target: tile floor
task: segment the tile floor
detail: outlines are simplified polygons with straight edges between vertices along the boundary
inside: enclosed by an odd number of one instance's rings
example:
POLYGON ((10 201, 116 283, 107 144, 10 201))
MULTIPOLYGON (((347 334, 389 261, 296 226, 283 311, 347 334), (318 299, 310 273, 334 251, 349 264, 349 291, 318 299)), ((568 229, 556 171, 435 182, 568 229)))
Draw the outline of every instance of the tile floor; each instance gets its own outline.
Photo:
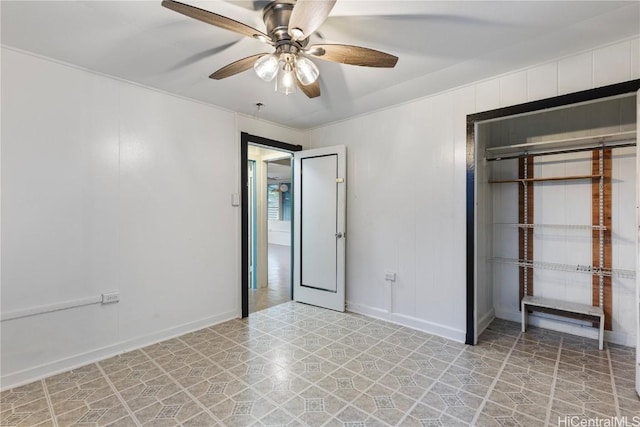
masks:
POLYGON ((289 246, 270 244, 268 246, 268 288, 249 289, 249 314, 290 301, 291 285, 291 277, 290 268, 291 254, 289 246))
POLYGON ((1 426, 141 426, 388 426, 558 426, 559 417, 576 416, 584 420, 640 415, 640 402, 633 389, 635 350, 610 344, 600 353, 595 341, 533 328, 522 334, 518 324, 496 320, 483 335, 480 346, 469 346, 360 315, 334 312, 292 302, 253 314, 249 319, 233 320, 1 393, 1 426))

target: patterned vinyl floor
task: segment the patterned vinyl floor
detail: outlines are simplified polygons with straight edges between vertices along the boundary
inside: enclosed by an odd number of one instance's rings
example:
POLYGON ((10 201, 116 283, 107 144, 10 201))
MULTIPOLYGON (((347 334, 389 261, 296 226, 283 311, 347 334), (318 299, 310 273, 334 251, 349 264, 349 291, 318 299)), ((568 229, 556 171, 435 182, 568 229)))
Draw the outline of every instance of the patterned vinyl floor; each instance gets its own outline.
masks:
POLYGON ((252 314, 249 319, 229 321, 1 393, 1 426, 221 426, 468 426, 571 426, 582 420, 596 420, 640 416, 640 401, 633 389, 635 350, 607 344, 605 351, 598 351, 596 341, 534 328, 522 334, 517 324, 496 319, 483 335, 479 346, 470 346, 356 314, 334 312, 291 302, 252 314))
POLYGON ((290 270, 291 252, 291 248, 287 246, 272 244, 268 244, 268 270, 267 274, 268 286, 256 289, 249 289, 249 313, 252 313, 287 302, 291 300, 291 274, 290 270))

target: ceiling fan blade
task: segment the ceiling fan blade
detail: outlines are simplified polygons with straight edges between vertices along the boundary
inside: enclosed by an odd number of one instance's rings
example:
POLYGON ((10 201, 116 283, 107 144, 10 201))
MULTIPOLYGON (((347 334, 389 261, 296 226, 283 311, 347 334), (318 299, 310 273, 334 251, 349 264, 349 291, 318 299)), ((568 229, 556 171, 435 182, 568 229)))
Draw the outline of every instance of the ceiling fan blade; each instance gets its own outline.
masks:
POLYGON ((352 45, 332 44, 318 44, 312 46, 305 50, 305 53, 324 60, 346 64, 371 67, 393 68, 398 61, 398 57, 386 53, 371 49, 352 45))
POLYGON ((326 19, 336 3, 336 0, 297 0, 290 17, 288 31, 293 40, 304 40, 319 28, 326 19))
POLYGON ((219 69, 209 76, 210 79, 220 80, 242 72, 252 68, 256 60, 261 57, 265 55, 265 53, 262 53, 254 55, 239 60, 231 63, 219 69))
POLYGON ((264 41, 271 42, 271 38, 266 34, 252 27, 224 16, 216 14, 212 12, 192 6, 172 0, 162 0, 162 6, 174 11, 209 24, 231 31, 238 33, 245 36, 258 39, 264 41))
POLYGON ((301 81, 296 77, 296 81, 297 85, 305 94, 308 98, 315 98, 319 96, 320 96, 320 87, 318 79, 314 82, 308 85, 303 85, 301 81))

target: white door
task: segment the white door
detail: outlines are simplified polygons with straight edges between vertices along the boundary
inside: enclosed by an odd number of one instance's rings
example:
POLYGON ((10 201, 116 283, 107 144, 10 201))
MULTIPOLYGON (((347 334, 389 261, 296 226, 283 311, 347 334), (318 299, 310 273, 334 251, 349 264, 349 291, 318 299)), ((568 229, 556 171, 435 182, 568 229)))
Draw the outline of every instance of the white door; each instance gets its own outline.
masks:
POLYGON ((637 106, 637 119, 636 121, 637 131, 636 176, 636 193, 637 191, 636 200, 637 218, 636 227, 638 235, 636 250, 637 263, 636 270, 636 304, 638 310, 636 314, 637 319, 636 332, 637 341, 636 350, 636 390, 639 396, 640 394, 640 251, 639 253, 640 245, 640 91, 638 91, 636 96, 637 106))
POLYGON ((345 276, 346 198, 346 149, 344 145, 297 152, 294 156, 294 300, 342 312, 345 308, 345 276))

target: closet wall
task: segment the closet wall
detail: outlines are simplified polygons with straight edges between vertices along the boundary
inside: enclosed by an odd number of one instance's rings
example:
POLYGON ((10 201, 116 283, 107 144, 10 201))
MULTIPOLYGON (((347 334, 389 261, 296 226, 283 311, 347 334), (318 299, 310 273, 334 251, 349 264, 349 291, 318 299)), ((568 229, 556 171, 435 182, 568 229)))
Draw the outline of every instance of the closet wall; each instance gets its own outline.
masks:
MULTIPOLYGON (((592 224, 592 179, 538 182, 534 184, 533 209, 533 222, 542 226, 533 228, 533 261, 576 266, 575 271, 560 271, 544 268, 533 268, 532 279, 535 296, 587 304, 592 302, 592 275, 577 271, 579 266, 592 265, 592 230, 585 227, 592 224)), ((478 225, 478 297, 479 329, 483 328, 493 316, 519 322, 519 266, 496 261, 496 258, 518 259, 518 217, 519 201, 518 188, 522 183, 507 183, 489 184, 490 180, 518 178, 518 159, 489 161, 485 157, 478 166, 478 225)), ((629 96, 480 124, 477 128, 479 156, 484 156, 485 148, 636 131, 636 96, 629 96)), ((635 270, 635 183, 636 171, 635 146, 612 149, 611 209, 612 215, 611 238, 612 268, 622 270, 635 270)), ((605 332, 605 340, 631 346, 635 346, 635 278, 619 275, 611 278, 612 323, 610 331, 605 332)), ((534 177, 553 177, 592 174, 592 151, 575 153, 535 156, 533 171, 534 177)), ((542 313, 529 315, 530 324, 596 338, 598 333, 589 322, 542 313)))

